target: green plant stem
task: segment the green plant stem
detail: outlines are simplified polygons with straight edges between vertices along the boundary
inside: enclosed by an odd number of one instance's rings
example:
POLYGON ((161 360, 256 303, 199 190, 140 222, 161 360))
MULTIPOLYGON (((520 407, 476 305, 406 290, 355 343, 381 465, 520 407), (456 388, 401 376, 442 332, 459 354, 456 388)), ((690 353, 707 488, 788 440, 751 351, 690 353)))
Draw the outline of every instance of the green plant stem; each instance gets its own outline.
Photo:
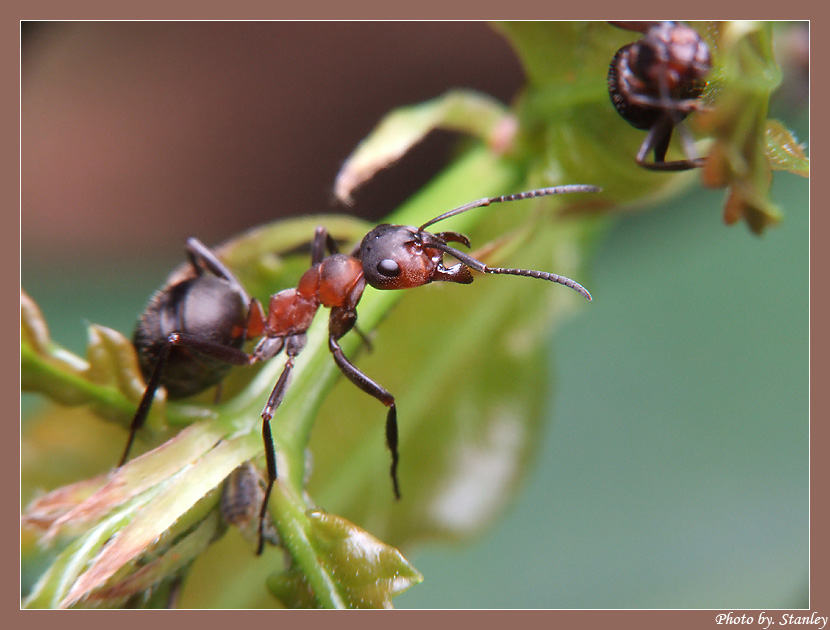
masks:
POLYGON ((318 551, 313 544, 310 524, 306 512, 305 502, 286 484, 275 484, 271 504, 278 516, 275 520, 283 543, 289 552, 294 562, 301 570, 312 589, 318 605, 324 608, 345 608, 346 606, 333 575, 328 572, 318 556, 318 551))
MULTIPOLYGON (((520 179, 514 166, 483 149, 476 149, 462 157, 390 217, 389 221, 416 225, 467 199, 484 194, 499 194, 513 189, 520 179)), ((280 414, 278 439, 287 453, 303 454, 324 391, 311 395, 314 389, 328 390, 340 373, 331 358, 327 345, 327 322, 318 317, 309 333, 308 345, 298 360, 293 383, 283 404, 287 407, 295 404, 300 395, 314 402, 304 406, 304 414, 280 414)), ((401 291, 381 291, 368 287, 358 308, 360 326, 367 330, 373 330, 405 292, 401 291)), ((485 217, 487 210, 483 208, 454 217, 452 228, 462 231, 469 230, 485 217)), ((349 355, 354 352, 361 342, 357 335, 347 335, 342 341, 343 350, 349 355)), ((303 471, 303 466, 291 465, 290 469, 298 473, 303 471)), ((295 479, 294 488, 302 488, 302 483, 295 479)), ((282 369, 280 365, 272 369, 275 374, 282 369)), ((261 394, 255 397, 261 402, 261 394)))
MULTIPOLYGON (((340 374, 328 349, 328 311, 321 310, 308 332, 308 344, 297 360, 288 391, 272 422, 277 456, 279 477, 272 493, 270 505, 277 526, 295 565, 307 581, 320 607, 342 607, 348 605, 336 576, 330 573, 324 561, 325 546, 315 545, 315 534, 306 513, 314 506, 305 493, 307 445, 320 405, 340 374)), ((161 535, 171 519, 181 519, 201 497, 213 490, 221 477, 262 449, 260 436, 262 407, 284 367, 284 356, 264 364, 245 389, 233 398, 216 407, 202 408, 190 403, 167 403, 168 412, 175 416, 194 409, 202 409, 208 417, 193 427, 187 443, 192 445, 186 458, 193 464, 182 470, 176 481, 188 489, 187 498, 170 505, 159 498, 169 495, 163 478, 157 478, 173 451, 164 448, 147 454, 149 458, 134 462, 133 467, 148 467, 149 479, 133 482, 124 490, 125 498, 150 486, 159 515, 134 535, 137 541, 124 557, 125 562, 134 559, 145 544, 161 535), (216 458, 206 470, 207 458, 216 458), (197 437, 205 443, 191 444, 197 437)), ((395 213, 389 220, 399 223, 417 225, 453 207, 477 197, 518 191, 521 184, 521 171, 513 164, 482 148, 476 148, 463 156, 395 213)), ((378 291, 368 287, 358 308, 361 329, 372 331, 405 293, 401 291, 378 291)), ((81 382, 82 389, 93 393, 94 403, 97 412, 105 415, 127 412, 127 417, 134 412, 133 405, 125 406, 123 395, 111 396, 112 388, 81 382)), ((488 208, 480 208, 448 220, 445 228, 469 231, 486 218, 488 208)), ((346 356, 355 357, 361 340, 353 333, 340 340, 346 356)), ((385 408, 378 402, 378 420, 385 416, 385 408)), ((69 378, 63 373, 56 378, 69 378)), ((34 357, 36 363, 45 360, 34 357)))
MULTIPOLYGON (((305 450, 317 411, 325 394, 340 375, 327 347, 327 312, 318 315, 308 334, 308 345, 298 358, 291 384, 281 407, 272 421, 275 440, 280 456, 280 478, 273 491, 270 503, 279 530, 292 557, 309 581, 321 607, 342 607, 343 600, 330 575, 323 570, 312 542, 306 510, 312 507, 303 497, 305 469, 305 450)), ((475 197, 513 192, 522 179, 514 165, 483 149, 475 149, 462 157, 390 217, 389 221, 417 225, 450 208, 475 197)), ((274 361, 265 367, 248 389, 235 400, 227 418, 255 418, 283 366, 283 361, 274 361)), ((366 331, 374 329, 405 292, 399 291, 379 291, 368 287, 358 308, 360 325, 366 331)), ((487 209, 481 208, 453 218, 452 230, 470 230, 486 216, 487 209)), ((344 350, 350 357, 361 343, 357 335, 348 335, 341 340, 344 350)), ((385 408, 378 403, 379 418, 385 408)))

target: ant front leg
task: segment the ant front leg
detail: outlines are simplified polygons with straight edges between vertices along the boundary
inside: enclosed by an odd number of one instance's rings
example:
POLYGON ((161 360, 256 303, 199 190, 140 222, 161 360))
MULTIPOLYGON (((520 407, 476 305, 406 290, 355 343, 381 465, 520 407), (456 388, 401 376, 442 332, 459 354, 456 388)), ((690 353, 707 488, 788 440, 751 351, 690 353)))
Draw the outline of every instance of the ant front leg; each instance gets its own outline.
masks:
POLYGON ((396 499, 400 499, 400 493, 397 472, 399 458, 398 447, 398 432, 396 408, 394 396, 360 370, 345 357, 338 340, 345 332, 337 330, 339 324, 348 330, 353 325, 357 315, 352 311, 346 310, 335 307, 331 313, 329 343, 329 348, 338 367, 345 376, 356 386, 381 402, 388 408, 386 424, 386 441, 392 457, 390 474, 396 499))
POLYGON ((661 85, 661 95, 657 97, 645 94, 641 94, 626 90, 626 95, 629 102, 643 107, 657 109, 663 111, 672 112, 684 118, 694 112, 703 109, 699 98, 674 99, 668 95, 667 88, 661 85))
MULTIPOLYGON (((315 231, 315 235, 312 244, 312 266, 319 264, 324 260, 326 251, 331 255, 339 253, 339 249, 336 242, 324 226, 318 226, 315 231)), ((373 348, 371 340, 367 334, 354 325, 354 331, 360 338, 367 351, 371 352, 373 348)))

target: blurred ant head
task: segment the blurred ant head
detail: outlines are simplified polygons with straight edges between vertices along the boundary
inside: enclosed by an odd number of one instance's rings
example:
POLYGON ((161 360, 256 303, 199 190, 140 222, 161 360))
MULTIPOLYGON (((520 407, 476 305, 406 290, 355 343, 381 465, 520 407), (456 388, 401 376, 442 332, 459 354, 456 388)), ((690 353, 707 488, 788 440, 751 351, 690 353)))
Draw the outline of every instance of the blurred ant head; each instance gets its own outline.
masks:
POLYGON ((643 90, 662 96, 670 96, 676 98, 685 98, 688 87, 703 80, 710 70, 712 62, 709 48, 694 29, 688 26, 674 22, 660 22, 648 28, 643 39, 630 47, 628 63, 631 71, 643 84, 643 90))
POLYGON ((609 95, 617 112, 634 128, 649 131, 637 154, 636 161, 644 168, 667 171, 685 170, 702 166, 704 159, 696 157, 691 136, 680 124, 689 114, 702 108, 700 99, 706 86, 705 77, 711 69, 712 62, 709 47, 695 30, 688 26, 675 22, 612 22, 614 26, 643 33, 643 38, 619 49, 611 61, 608 76, 609 95), (674 128, 679 128, 686 159, 670 161, 664 160, 674 128), (646 157, 652 151, 655 159, 649 162, 646 157))

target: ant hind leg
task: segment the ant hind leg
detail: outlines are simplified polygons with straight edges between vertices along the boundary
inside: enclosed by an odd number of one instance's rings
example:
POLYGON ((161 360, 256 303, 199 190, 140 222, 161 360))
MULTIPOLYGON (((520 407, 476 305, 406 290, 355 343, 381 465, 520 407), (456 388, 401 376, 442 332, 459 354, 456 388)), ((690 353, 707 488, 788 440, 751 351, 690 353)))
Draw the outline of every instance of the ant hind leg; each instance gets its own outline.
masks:
POLYGON ((334 335, 329 335, 329 348, 338 367, 349 380, 359 388, 381 402, 388 408, 386 424, 386 435, 387 445, 390 451, 392 459, 390 474, 396 499, 400 499, 400 492, 397 474, 398 460, 399 462, 397 416, 394 396, 353 365, 345 356, 334 335))
POLYGON ((170 334, 162 346, 135 414, 131 422, 128 440, 117 467, 123 466, 127 459, 138 430, 142 428, 144 424, 161 381, 162 374, 168 362, 171 350, 175 346, 183 346, 200 352, 206 355, 233 365, 247 365, 249 361, 249 355, 243 351, 232 347, 206 340, 196 336, 183 333, 174 332, 170 334))

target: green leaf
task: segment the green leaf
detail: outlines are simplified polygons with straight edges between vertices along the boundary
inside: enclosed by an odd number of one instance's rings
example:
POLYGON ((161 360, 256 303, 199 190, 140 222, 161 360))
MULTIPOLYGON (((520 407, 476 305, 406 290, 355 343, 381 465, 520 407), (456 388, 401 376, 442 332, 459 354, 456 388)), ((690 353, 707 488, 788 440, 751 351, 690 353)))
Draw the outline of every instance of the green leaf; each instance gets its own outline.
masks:
POLYGON ((370 135, 364 139, 347 159, 337 176, 334 187, 336 196, 341 202, 350 204, 353 191, 368 180, 379 170, 387 167, 400 158, 432 130, 441 129, 462 132, 481 139, 497 149, 509 142, 515 123, 506 106, 487 95, 468 90, 454 90, 424 103, 396 109, 382 119, 370 135))
POLYGON ((87 564, 91 562, 110 537, 126 524, 136 511, 136 505, 128 505, 112 512, 83 536, 76 539, 60 554, 40 579, 24 602, 24 606, 30 608, 55 608, 60 606, 65 596, 87 564))
POLYGON ((582 181, 601 184, 604 190, 603 201, 614 202, 602 209, 617 210, 621 205, 663 197, 690 183, 699 175, 705 186, 728 189, 723 218, 728 225, 744 219, 755 234, 780 220, 780 212, 769 199, 770 168, 782 169, 806 175, 809 162, 799 146, 767 119, 769 98, 782 79, 772 51, 772 24, 768 22, 691 22, 712 49, 713 67, 703 100, 708 109, 689 117, 687 125, 702 135, 701 145, 708 158, 703 170, 676 174, 650 172, 637 166, 633 159, 644 133, 631 127, 616 113, 608 96, 606 78, 608 65, 616 50, 639 36, 603 23, 542 23, 510 22, 497 25, 514 47, 528 73, 528 82, 517 104, 519 154, 527 159, 532 181, 582 181))
POLYGON ((500 22, 495 25, 507 38, 521 60, 529 78, 513 108, 519 125, 515 155, 525 162, 531 187, 554 183, 590 183, 603 186, 603 195, 585 201, 582 210, 619 212, 621 204, 642 203, 672 194, 689 185, 695 176, 690 173, 668 174, 649 171, 636 165, 635 155, 644 138, 643 132, 633 128, 617 113, 610 100, 607 84, 608 67, 613 56, 620 47, 633 41, 636 35, 601 22, 500 22))
POLYGON ((340 517, 326 513, 318 508, 307 513, 311 526, 312 543, 317 550, 326 570, 333 576, 340 595, 347 606, 354 608, 391 608, 391 598, 423 579, 422 575, 403 558, 399 551, 383 543, 364 530, 340 517))
MULTIPOLYGON (((340 517, 326 513, 319 509, 311 509, 306 514, 310 526, 308 531, 310 539, 324 570, 332 579, 331 583, 335 592, 329 594, 339 607, 360 608, 391 608, 391 598, 405 591, 412 585, 421 581, 424 577, 408 563, 398 550, 383 543, 364 530, 340 517)), ((268 587, 288 608, 308 608, 320 606, 306 576, 294 567, 285 572, 269 576, 268 587)))
MULTIPOLYGON (((53 342, 49 336, 48 327, 37 304, 21 289, 21 391, 41 393, 64 405, 91 405, 99 416, 126 425, 134 413, 145 388, 134 347, 124 335, 110 328, 93 324, 88 326, 87 359, 76 356, 53 342)), ((148 418, 148 426, 159 430, 165 428, 165 394, 162 390, 157 396, 148 418)))
POLYGON ((177 577, 214 539, 223 528, 214 509, 217 501, 216 493, 208 492, 196 502, 185 518, 178 519, 174 525, 163 528, 161 532, 143 546, 143 556, 140 561, 137 554, 128 553, 133 532, 147 529, 147 520, 153 518, 157 509, 146 509, 148 497, 140 497, 108 510, 100 521, 89 527, 58 555, 51 567, 42 577, 24 604, 27 608, 48 607, 52 608, 100 606, 122 606, 129 598, 139 594, 151 592, 158 584, 177 577))
POLYGON ((87 361, 70 353, 51 341, 47 325, 37 304, 21 289, 21 383, 22 391, 40 392, 65 405, 101 403, 101 412, 114 416, 129 414, 139 399, 144 387, 131 343, 116 331, 98 326, 90 326, 87 361))
MULTIPOLYGON (((156 557, 119 580, 112 580, 112 584, 91 593, 85 600, 85 604, 95 606, 119 607, 129 602, 130 598, 138 597, 140 601, 148 598, 163 582, 176 580, 182 572, 188 568, 195 558, 205 551, 223 529, 218 512, 213 511, 193 528, 172 545, 164 545, 163 549, 153 551, 156 557)), ((163 600, 158 603, 165 606, 166 602, 163 600)))
POLYGON ((804 146, 799 143, 790 131, 783 126, 779 121, 769 119, 766 126, 766 152, 772 169, 784 171, 799 175, 803 177, 809 177, 809 159, 806 154, 804 146))
MULTIPOLYGON (((576 293, 559 286, 542 285, 530 279, 479 277, 471 286, 437 285, 407 294, 378 330, 373 352, 360 355, 359 364, 369 375, 382 375, 382 384, 397 397, 401 460, 399 472, 402 500, 394 501, 388 476, 389 456, 383 442, 383 410, 377 402, 343 381, 337 386, 319 414, 311 442, 315 464, 309 485, 311 493, 329 510, 360 524, 371 523, 371 533, 398 547, 425 538, 461 538, 479 531, 497 517, 515 492, 533 458, 542 428, 540 421, 545 392, 539 384, 549 382, 544 342, 556 324, 578 309, 591 307, 576 293)), ((595 224, 557 221, 545 203, 529 215, 520 209, 489 215, 487 229, 475 231, 485 243, 520 213, 528 223, 525 229, 514 230, 510 244, 490 254, 492 263, 554 270, 583 280, 580 242, 590 240, 595 224)))

